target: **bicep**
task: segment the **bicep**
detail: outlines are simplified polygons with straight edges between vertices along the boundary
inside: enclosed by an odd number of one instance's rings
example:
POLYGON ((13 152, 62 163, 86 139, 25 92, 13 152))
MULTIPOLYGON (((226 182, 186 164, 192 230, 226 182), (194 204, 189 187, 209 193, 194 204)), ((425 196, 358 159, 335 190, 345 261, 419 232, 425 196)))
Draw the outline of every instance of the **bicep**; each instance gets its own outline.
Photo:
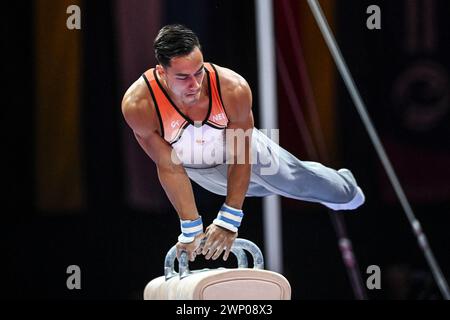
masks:
POLYGON ((229 112, 229 121, 228 128, 235 129, 243 129, 245 130, 253 128, 254 124, 254 120, 252 110, 252 96, 251 91, 248 85, 245 81, 235 88, 234 93, 231 97, 230 101, 231 107, 231 112, 229 112))
MULTIPOLYGON (((229 121, 227 129, 227 134, 231 134, 233 141, 227 138, 227 151, 235 156, 235 160, 242 164, 245 158, 248 159, 251 147, 252 133, 254 125, 254 121, 251 103, 251 94, 249 89, 247 89, 235 95, 232 115, 229 117, 229 121)), ((247 163, 247 160, 244 161, 247 163)))
POLYGON ((253 114, 251 108, 247 108, 249 109, 244 111, 239 116, 239 117, 229 119, 229 122, 227 128, 230 129, 241 129, 245 130, 252 129, 254 126, 254 119, 253 114))
POLYGON ((150 110, 151 110, 148 100, 142 99, 136 102, 132 101, 123 105, 122 110, 126 121, 132 130, 139 144, 149 157, 154 161, 157 166, 172 166, 172 161, 171 160, 173 148, 162 138, 157 129, 157 120, 150 110))
POLYGON ((156 132, 152 132, 146 135, 147 136, 142 136, 138 133, 134 132, 135 136, 137 140, 140 145, 150 158, 154 161, 158 168, 168 168, 173 169, 182 163, 181 162, 174 151, 174 149, 156 132))

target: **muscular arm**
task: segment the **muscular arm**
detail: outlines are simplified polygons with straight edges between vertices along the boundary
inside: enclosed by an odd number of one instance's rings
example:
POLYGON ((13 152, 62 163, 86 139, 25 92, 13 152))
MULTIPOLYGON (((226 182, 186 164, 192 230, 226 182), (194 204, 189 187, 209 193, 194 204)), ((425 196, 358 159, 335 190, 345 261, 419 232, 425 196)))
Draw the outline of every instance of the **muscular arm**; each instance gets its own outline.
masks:
POLYGON ((228 166, 227 179, 227 191, 226 204, 237 209, 241 209, 249 186, 251 171, 251 138, 254 121, 252 111, 252 97, 250 88, 246 81, 240 76, 235 73, 231 75, 231 81, 224 81, 225 87, 223 97, 225 106, 229 120, 227 137, 230 137, 230 133, 242 138, 238 139, 234 138, 234 143, 230 145, 230 138, 227 141, 227 146, 234 148, 228 150, 232 152, 231 162, 228 166))
MULTIPOLYGON (((246 81, 239 75, 228 69, 222 68, 218 68, 222 91, 222 95, 227 114, 229 121, 227 131, 227 159, 228 163, 227 178, 227 194, 225 202, 228 205, 236 209, 241 209, 248 189, 251 173, 251 137, 254 124, 251 107, 252 103, 251 91, 246 81), (241 138, 236 139, 236 136, 241 138)), ((201 252, 206 255, 205 259, 216 259, 225 251, 222 259, 227 260, 232 245, 237 236, 237 232, 233 232, 212 223, 206 230, 207 240, 201 252)))
MULTIPOLYGON (((137 140, 143 149, 156 165, 159 179, 169 199, 179 215, 180 219, 187 220, 194 220, 198 218, 198 211, 196 206, 191 183, 182 165, 172 160, 172 147, 158 134, 159 126, 151 100, 147 97, 149 96, 147 89, 141 78, 127 91, 122 102, 122 112, 128 124, 132 129, 137 140)), ((174 159, 177 159, 175 153, 173 153, 174 159)))

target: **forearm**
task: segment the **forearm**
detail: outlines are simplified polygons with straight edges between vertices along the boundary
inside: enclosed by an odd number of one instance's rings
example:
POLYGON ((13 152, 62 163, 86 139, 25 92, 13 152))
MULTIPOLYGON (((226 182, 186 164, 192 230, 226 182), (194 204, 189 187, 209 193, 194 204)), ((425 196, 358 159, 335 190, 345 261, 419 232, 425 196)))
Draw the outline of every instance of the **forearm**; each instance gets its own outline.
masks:
POLYGON ((211 258, 216 259, 225 251, 224 260, 227 260, 230 251, 234 241, 238 235, 238 229, 244 215, 242 210, 242 206, 246 195, 250 180, 251 170, 251 164, 235 164, 228 164, 227 197, 216 218, 210 226, 206 230, 206 241, 203 247, 202 252, 207 260, 211 258))
POLYGON ((225 203, 230 206, 237 209, 242 209, 243 204, 248 188, 250 180, 251 172, 251 164, 228 164, 227 195, 225 203))
POLYGON ((191 183, 184 169, 180 166, 175 168, 158 168, 158 174, 160 182, 173 206, 177 212, 180 219, 185 220, 194 220, 198 218, 199 214, 196 205, 191 183))

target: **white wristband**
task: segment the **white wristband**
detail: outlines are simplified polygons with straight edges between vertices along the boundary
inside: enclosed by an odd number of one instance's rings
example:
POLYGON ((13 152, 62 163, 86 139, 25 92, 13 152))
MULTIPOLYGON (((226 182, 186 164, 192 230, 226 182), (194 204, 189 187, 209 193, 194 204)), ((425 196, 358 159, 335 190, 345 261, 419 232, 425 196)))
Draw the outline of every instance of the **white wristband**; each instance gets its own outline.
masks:
POLYGON ((221 208, 218 214, 216 219, 214 219, 213 224, 215 224, 229 230, 236 233, 241 223, 242 219, 244 215, 242 210, 233 208, 229 206, 224 203, 221 208))
POLYGON ((197 235, 203 232, 203 226, 202 219, 201 215, 198 219, 194 220, 180 220, 181 232, 182 232, 178 237, 178 241, 182 243, 190 243, 194 241, 196 235, 197 235))

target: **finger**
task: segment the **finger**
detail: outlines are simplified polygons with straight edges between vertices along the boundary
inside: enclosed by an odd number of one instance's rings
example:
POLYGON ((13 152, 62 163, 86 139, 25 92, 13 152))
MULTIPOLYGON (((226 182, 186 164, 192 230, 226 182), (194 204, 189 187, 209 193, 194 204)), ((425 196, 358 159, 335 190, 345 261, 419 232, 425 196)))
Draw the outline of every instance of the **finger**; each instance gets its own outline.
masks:
POLYGON ((207 259, 208 261, 215 252, 217 248, 210 248, 208 251, 207 255, 205 257, 206 261, 207 259))
POLYGON ((202 255, 203 254, 205 255, 207 253, 208 249, 216 239, 216 236, 210 232, 207 231, 205 236, 206 236, 203 247, 202 255))
POLYGON ((216 241, 208 248, 208 252, 205 258, 207 260, 209 260, 211 257, 216 251, 219 245, 219 243, 220 242, 216 241))
POLYGON ((193 262, 194 261, 196 257, 196 253, 194 252, 190 252, 189 257, 189 261, 193 262))
POLYGON ((224 251, 224 247, 222 243, 217 249, 216 253, 213 255, 212 259, 215 260, 220 257, 220 256, 223 252, 224 251))
POLYGON ((207 241, 203 247, 201 253, 204 255, 206 255, 211 245, 211 242, 209 241, 207 241))
POLYGON ((198 247, 195 251, 195 252, 197 255, 202 254, 203 247, 199 246, 201 247, 198 247))
POLYGON ((223 259, 225 262, 228 258, 229 254, 231 250, 231 247, 230 246, 226 246, 224 256, 223 254, 223 259))
POLYGON ((196 254, 202 254, 202 251, 205 246, 205 243, 200 243, 195 249, 196 254))
POLYGON ((203 248, 203 247, 206 242, 207 241, 206 236, 205 234, 201 234, 203 235, 199 237, 197 241, 197 245, 196 250, 200 248, 200 249, 203 248))
POLYGON ((211 236, 208 236, 208 237, 203 247, 202 254, 205 255, 206 255, 209 249, 212 245, 215 240, 215 238, 211 236))
POLYGON ((223 259, 225 262, 228 258, 235 239, 236 239, 236 237, 232 237, 234 238, 228 240, 226 245, 225 246, 225 252, 223 258, 223 259))

